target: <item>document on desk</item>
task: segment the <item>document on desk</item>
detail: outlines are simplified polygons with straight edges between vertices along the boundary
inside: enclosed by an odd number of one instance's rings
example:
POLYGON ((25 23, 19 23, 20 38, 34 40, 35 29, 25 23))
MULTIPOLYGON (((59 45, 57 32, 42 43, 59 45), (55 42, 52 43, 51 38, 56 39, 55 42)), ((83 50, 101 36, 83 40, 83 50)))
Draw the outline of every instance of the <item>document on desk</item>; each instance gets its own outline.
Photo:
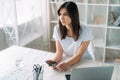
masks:
POLYGON ((0 76, 4 75, 5 74, 11 70, 15 68, 15 61, 13 57, 7 54, 7 55, 3 53, 1 53, 0 56, 0 76))
POLYGON ((25 70, 20 71, 16 69, 11 71, 10 71, 2 76, 1 75, 0 80, 29 80, 31 78, 31 74, 29 74, 29 71, 25 70))

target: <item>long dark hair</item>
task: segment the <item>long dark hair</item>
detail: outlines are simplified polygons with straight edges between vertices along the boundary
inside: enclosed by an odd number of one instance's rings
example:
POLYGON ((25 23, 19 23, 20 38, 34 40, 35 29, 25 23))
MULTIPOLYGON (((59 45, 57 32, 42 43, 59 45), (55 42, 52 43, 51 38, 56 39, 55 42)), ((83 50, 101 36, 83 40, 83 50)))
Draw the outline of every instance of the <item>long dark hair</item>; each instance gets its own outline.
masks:
MULTIPOLYGON (((74 2, 70 1, 63 3, 58 10, 58 16, 60 16, 60 10, 64 8, 66 8, 68 12, 69 16, 71 19, 72 25, 72 29, 73 33, 75 36, 74 40, 76 40, 74 41, 78 40, 80 33, 80 27, 81 29, 79 19, 79 14, 77 6, 74 2)), ((63 25, 62 24, 60 20, 59 21, 60 30, 61 40, 64 39, 65 39, 65 38, 67 34, 67 28, 63 25)))

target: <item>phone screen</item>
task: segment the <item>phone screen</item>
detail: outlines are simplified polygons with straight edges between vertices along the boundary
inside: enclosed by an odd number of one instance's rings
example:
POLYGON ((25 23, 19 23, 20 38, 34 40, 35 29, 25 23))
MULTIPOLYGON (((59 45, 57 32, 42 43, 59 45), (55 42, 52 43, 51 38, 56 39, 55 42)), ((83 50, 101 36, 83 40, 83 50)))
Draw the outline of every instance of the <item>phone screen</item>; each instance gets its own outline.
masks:
POLYGON ((57 65, 57 62, 51 61, 46 61, 46 62, 49 66, 53 66, 57 65))

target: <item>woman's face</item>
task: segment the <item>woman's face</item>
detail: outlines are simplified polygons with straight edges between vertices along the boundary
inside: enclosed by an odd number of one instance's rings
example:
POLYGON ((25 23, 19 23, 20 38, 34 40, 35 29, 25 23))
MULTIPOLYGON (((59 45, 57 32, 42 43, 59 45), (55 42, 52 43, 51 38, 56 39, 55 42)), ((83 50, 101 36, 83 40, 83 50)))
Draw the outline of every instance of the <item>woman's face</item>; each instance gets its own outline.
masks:
POLYGON ((68 13, 66 8, 62 8, 60 11, 59 19, 62 24, 62 25, 67 26, 69 26, 71 23, 71 18, 69 17, 69 13, 68 13))

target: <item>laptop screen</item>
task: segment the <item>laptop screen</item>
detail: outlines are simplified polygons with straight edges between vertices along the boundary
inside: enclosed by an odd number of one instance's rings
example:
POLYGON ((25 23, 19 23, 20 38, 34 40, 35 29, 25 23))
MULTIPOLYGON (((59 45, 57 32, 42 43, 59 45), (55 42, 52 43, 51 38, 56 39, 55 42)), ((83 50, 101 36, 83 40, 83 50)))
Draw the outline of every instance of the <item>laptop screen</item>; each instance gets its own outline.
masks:
POLYGON ((76 68, 72 69, 71 74, 70 75, 66 75, 67 80, 70 80, 68 79, 73 80, 111 80, 111 79, 113 72, 114 66, 102 66, 98 67, 90 67, 80 68, 76 68))

